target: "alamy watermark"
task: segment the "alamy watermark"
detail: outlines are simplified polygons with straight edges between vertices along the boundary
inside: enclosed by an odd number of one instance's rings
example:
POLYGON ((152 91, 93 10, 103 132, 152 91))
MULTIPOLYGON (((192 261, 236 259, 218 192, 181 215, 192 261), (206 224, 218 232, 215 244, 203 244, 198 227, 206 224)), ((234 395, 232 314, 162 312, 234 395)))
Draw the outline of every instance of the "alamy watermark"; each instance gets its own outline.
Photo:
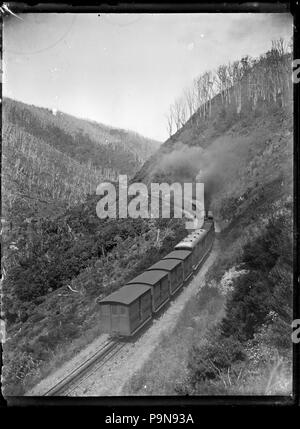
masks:
POLYGON ((120 175, 118 183, 118 193, 114 184, 107 182, 99 184, 96 190, 96 194, 103 197, 97 202, 96 211, 99 218, 104 219, 108 217, 113 219, 120 218, 142 218, 146 219, 153 218, 171 218, 171 199, 173 202, 173 218, 179 218, 186 217, 190 219, 186 224, 186 228, 194 229, 203 222, 205 213, 204 208, 204 183, 186 183, 182 184, 177 182, 172 184, 164 183, 150 183, 150 193, 147 187, 144 183, 131 183, 128 187, 128 182, 127 175, 120 175), (196 192, 193 197, 193 187, 196 192))
POLYGON ((299 83, 300 81, 300 77, 297 76, 300 74, 300 59, 294 59, 292 63, 293 69, 294 69, 292 75, 292 79, 293 83, 299 83))

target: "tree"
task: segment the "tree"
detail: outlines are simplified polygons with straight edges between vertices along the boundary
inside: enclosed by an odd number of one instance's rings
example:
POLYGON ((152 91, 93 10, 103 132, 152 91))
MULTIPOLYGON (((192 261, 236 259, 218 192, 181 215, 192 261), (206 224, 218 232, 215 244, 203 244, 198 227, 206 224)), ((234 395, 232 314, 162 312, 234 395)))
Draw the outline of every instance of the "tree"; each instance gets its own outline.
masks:
POLYGON ((228 76, 227 65, 220 65, 217 70, 216 72, 217 82, 217 86, 221 94, 222 101, 225 105, 225 106, 230 103, 229 82, 228 76))
POLYGON ((167 121, 167 128, 169 136, 171 137, 173 133, 173 128, 175 124, 174 118, 174 114, 173 107, 171 104, 169 111, 170 112, 166 115, 167 121))
POLYGON ((173 131, 173 126, 178 130, 185 124, 189 117, 195 115, 196 124, 199 120, 211 117, 212 105, 212 100, 216 94, 220 94, 222 102, 224 108, 231 104, 233 98, 235 102, 237 115, 241 112, 242 104, 251 103, 252 108, 255 108, 259 100, 268 103, 278 102, 278 98, 282 100, 283 105, 287 102, 290 96, 292 87, 291 72, 291 55, 288 51, 287 45, 283 39, 272 41, 272 47, 270 51, 256 59, 252 59, 250 56, 246 55, 239 61, 219 66, 215 72, 207 71, 195 78, 190 87, 185 89, 182 96, 177 98, 171 107, 168 116, 168 129, 170 136, 173 131))
POLYGON ((175 121, 176 129, 178 130, 186 123, 186 119, 187 115, 186 106, 183 97, 181 97, 176 99, 173 105, 174 123, 175 121))
POLYGON ((185 89, 184 94, 185 102, 186 104, 189 117, 190 117, 195 113, 197 104, 196 99, 196 97, 195 88, 193 84, 190 88, 185 89))

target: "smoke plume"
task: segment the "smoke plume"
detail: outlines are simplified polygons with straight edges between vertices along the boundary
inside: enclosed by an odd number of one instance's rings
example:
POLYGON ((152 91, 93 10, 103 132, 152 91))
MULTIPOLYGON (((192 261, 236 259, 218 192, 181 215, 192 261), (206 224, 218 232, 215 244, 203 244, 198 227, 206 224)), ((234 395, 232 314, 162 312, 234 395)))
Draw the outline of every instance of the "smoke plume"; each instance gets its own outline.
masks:
POLYGON ((243 168, 242 163, 246 162, 248 147, 247 142, 247 138, 237 138, 230 136, 223 136, 218 138, 210 145, 205 149, 199 146, 189 146, 179 142, 175 146, 172 152, 163 154, 155 170, 155 175, 161 179, 162 175, 169 182, 180 182, 195 181, 204 183, 205 197, 205 206, 209 210, 213 196, 217 193, 221 192, 228 183, 233 180, 235 181, 238 176, 238 169, 243 168))

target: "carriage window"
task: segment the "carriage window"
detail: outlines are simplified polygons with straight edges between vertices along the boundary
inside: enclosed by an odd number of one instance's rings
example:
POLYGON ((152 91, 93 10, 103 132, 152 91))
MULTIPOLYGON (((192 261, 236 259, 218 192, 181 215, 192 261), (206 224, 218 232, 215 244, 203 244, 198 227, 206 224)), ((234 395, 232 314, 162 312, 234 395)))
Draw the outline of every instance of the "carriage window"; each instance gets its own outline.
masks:
POLYGON ((120 306, 119 309, 120 314, 123 314, 124 315, 126 311, 124 306, 120 306))
POLYGON ((157 296, 160 300, 161 296, 161 286, 162 288, 161 282, 158 282, 157 285, 157 296))
POLYGON ((114 305, 112 307, 112 314, 118 314, 118 306, 114 305))
POLYGON ((102 305, 102 310, 103 314, 108 315, 109 313, 110 307, 107 305, 102 305))

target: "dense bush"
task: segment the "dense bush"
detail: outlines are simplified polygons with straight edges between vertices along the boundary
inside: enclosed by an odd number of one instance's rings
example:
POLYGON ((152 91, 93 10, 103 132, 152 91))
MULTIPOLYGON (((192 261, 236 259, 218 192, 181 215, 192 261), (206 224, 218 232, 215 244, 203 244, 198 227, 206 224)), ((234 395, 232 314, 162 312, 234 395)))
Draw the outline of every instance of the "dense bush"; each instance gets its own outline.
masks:
MULTIPOLYGON (((67 284, 87 268, 92 267, 101 257, 105 259, 119 244, 126 240, 134 240, 146 236, 153 227, 156 235, 157 228, 164 230, 167 226, 167 220, 150 221, 142 219, 121 219, 117 221, 113 219, 102 220, 97 217, 96 210, 97 197, 89 196, 85 203, 68 210, 65 214, 55 219, 41 219, 37 221, 23 222, 17 231, 9 231, 5 237, 7 276, 4 281, 3 286, 5 292, 4 307, 8 321, 14 323, 17 319, 25 321, 27 312, 23 303, 30 303, 55 290, 67 284), (13 240, 14 246, 9 245, 13 240)), ((182 223, 174 221, 174 231, 177 224, 179 228, 173 236, 166 237, 161 250, 147 250, 147 258, 149 263, 175 244, 174 239, 178 241, 185 233, 182 223)), ((120 272, 119 277, 123 279, 120 272)))
POLYGON ((241 340, 246 340, 252 338, 254 333, 265 321, 270 311, 280 312, 280 308, 285 309, 284 319, 288 322, 291 316, 291 302, 292 284, 291 280, 292 264, 292 236, 291 227, 289 224, 290 219, 282 215, 276 218, 271 218, 265 230, 261 235, 251 242, 245 245, 243 259, 243 267, 250 273, 236 279, 232 296, 228 299, 226 307, 227 313, 222 325, 223 335, 231 335, 234 331, 241 340), (285 260, 285 271, 281 268, 285 260), (277 282, 281 276, 281 283, 277 282), (284 280, 288 280, 286 284, 284 280))
POLYGON ((234 336, 224 337, 216 335, 212 332, 207 343, 199 347, 195 346, 192 348, 188 368, 192 372, 191 382, 193 387, 200 381, 218 378, 221 372, 227 370, 233 363, 242 362, 246 356, 242 345, 234 336))
POLYGON ((91 203, 72 210, 55 225, 48 221, 42 222, 34 234, 29 248, 25 246, 27 256, 11 270, 4 283, 5 288, 4 307, 10 339, 5 345, 5 357, 10 360, 5 378, 6 392, 15 392, 16 384, 25 389, 32 377, 41 377, 41 366, 46 364, 59 347, 84 337, 87 330, 93 330, 95 336, 100 334, 101 326, 97 318, 99 314, 95 298, 104 296, 124 285, 127 281, 172 250, 174 246, 186 233, 183 220, 177 219, 141 220, 123 219, 119 221, 94 221, 93 216, 94 199, 91 203), (10 368, 17 363, 21 352, 37 363, 36 372, 30 372, 28 376, 26 370, 22 379, 17 380, 14 372, 10 368), (80 223, 80 212, 87 213, 82 218, 83 224, 80 223))
MULTIPOLYGON (((249 386, 258 393, 267 393, 273 389, 286 389, 290 379, 289 370, 291 359, 290 326, 292 318, 292 245, 291 211, 282 209, 277 213, 273 214, 266 225, 257 236, 244 245, 242 259, 243 274, 232 278, 233 289, 228 294, 225 308, 226 314, 218 325, 209 331, 204 342, 192 345, 188 366, 188 377, 178 386, 178 394, 224 394, 249 392, 249 386)), ((198 295, 200 311, 204 298, 213 297, 216 293, 216 281, 209 288, 207 284, 198 295)))

